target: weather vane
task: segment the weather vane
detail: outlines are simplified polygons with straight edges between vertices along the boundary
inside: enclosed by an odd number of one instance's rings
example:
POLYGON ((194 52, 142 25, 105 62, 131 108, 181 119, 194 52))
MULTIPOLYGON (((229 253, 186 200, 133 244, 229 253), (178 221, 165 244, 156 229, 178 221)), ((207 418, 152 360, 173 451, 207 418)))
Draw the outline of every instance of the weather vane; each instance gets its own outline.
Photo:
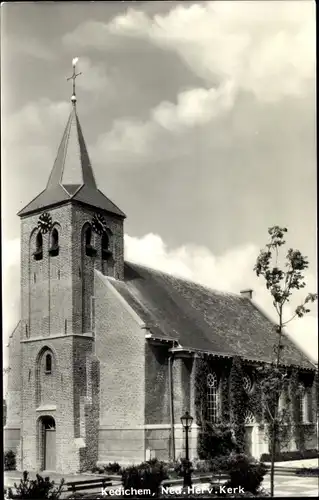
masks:
POLYGON ((72 60, 73 72, 72 76, 71 76, 66 80, 68 81, 72 79, 73 81, 73 93, 71 99, 72 102, 75 106, 76 100, 75 85, 75 81, 76 77, 77 77, 83 73, 80 72, 76 74, 75 70, 77 62, 78 62, 78 57, 77 57, 72 60))

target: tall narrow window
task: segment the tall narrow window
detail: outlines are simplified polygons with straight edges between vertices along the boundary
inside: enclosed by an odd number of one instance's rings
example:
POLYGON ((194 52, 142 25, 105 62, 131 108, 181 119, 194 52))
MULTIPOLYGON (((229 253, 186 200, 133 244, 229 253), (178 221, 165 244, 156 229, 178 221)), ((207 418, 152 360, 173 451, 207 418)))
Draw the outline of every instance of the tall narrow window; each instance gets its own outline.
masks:
POLYGON ((92 230, 90 226, 86 229, 85 234, 85 252, 87 256, 95 256, 96 252, 92 245, 92 230))
POLYGON ((48 375, 49 374, 52 372, 52 358, 51 354, 46 354, 45 361, 45 371, 48 375))
POLYGON ((91 296, 91 316, 91 331, 93 339, 95 339, 95 297, 93 296, 91 296))
POLYGON ((35 260, 42 260, 43 256, 43 238, 41 232, 38 232, 36 238, 36 246, 35 251, 33 255, 35 260))
POLYGON ((300 384, 299 387, 299 391, 300 413, 300 421, 303 423, 310 423, 312 419, 312 413, 311 394, 310 390, 307 388, 302 384, 300 384))
POLYGON ((57 256, 59 253, 59 236, 58 231, 55 227, 52 231, 51 235, 51 239, 49 252, 51 256, 57 256))
POLYGON ((103 260, 107 260, 110 256, 111 258, 112 253, 109 247, 109 238, 106 232, 104 232, 102 236, 101 247, 102 245, 102 258, 103 260))
POLYGON ((307 392, 304 385, 303 384, 299 384, 299 398, 300 422, 304 423, 308 421, 308 407, 307 392))
POLYGON ((218 381, 217 377, 215 373, 209 373, 207 377, 207 404, 208 420, 212 423, 216 423, 218 416, 218 381))

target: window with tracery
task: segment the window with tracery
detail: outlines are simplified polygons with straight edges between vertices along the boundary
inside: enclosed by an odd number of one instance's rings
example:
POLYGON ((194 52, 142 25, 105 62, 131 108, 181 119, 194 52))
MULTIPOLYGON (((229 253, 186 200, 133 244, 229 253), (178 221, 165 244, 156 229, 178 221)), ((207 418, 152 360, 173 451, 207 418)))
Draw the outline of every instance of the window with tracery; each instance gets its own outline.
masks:
POLYGON ((253 414, 249 409, 247 412, 246 410, 245 417, 245 424, 247 425, 256 423, 255 422, 255 418, 253 414))
POLYGON ((216 373, 209 373, 207 377, 207 408, 208 420, 213 423, 217 421, 218 415, 219 406, 218 389, 218 381, 216 373))
POLYGON ((249 394, 252 390, 253 386, 251 378, 247 375, 246 374, 243 378, 243 387, 246 393, 249 394))

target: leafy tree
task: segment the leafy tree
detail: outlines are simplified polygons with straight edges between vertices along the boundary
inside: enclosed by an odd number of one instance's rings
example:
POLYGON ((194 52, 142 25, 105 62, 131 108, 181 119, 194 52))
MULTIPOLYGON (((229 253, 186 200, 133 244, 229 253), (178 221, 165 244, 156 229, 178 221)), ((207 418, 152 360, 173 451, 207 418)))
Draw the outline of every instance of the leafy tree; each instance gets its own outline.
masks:
POLYGON ((289 319, 284 319, 284 314, 293 293, 306 287, 304 272, 309 266, 308 258, 303 256, 300 251, 289 248, 286 254, 284 264, 280 268, 279 259, 279 254, 286 242, 284 238, 288 230, 278 226, 274 226, 268 229, 270 240, 260 252, 254 270, 258 277, 264 278, 267 289, 271 295, 274 308, 277 314, 278 320, 276 325, 277 339, 273 347, 274 351, 274 362, 267 368, 263 382, 263 398, 270 425, 271 469, 271 496, 274 497, 274 466, 276 447, 276 443, 280 437, 280 429, 285 417, 279 410, 278 405, 280 396, 283 392, 287 377, 287 373, 281 367, 281 358, 283 347, 282 343, 285 326, 295 318, 300 318, 310 312, 309 305, 317 300, 317 294, 308 293, 289 319))

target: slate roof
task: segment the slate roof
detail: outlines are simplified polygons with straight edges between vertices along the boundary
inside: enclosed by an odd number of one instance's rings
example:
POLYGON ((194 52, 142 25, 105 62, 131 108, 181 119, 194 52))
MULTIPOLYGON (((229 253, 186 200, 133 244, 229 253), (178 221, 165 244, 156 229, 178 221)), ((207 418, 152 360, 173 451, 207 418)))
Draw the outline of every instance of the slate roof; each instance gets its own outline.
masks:
MULTIPOLYGON (((165 340, 175 338, 184 349, 206 351, 222 356, 232 357, 237 355, 249 360, 271 362, 273 355, 272 349, 277 335, 274 328, 274 324, 247 298, 235 294, 219 292, 179 278, 132 263, 125 263, 125 281, 112 280, 112 284, 121 295, 145 323, 154 337, 165 340)), ((283 339, 284 348, 282 358, 282 364, 300 366, 306 369, 315 370, 314 366, 304 353, 286 336, 283 339)))
POLYGON ((23 216, 39 210, 70 201, 74 201, 102 209, 116 215, 124 218, 125 214, 97 188, 93 171, 75 105, 73 105, 59 148, 46 188, 24 208, 17 215, 23 216))

